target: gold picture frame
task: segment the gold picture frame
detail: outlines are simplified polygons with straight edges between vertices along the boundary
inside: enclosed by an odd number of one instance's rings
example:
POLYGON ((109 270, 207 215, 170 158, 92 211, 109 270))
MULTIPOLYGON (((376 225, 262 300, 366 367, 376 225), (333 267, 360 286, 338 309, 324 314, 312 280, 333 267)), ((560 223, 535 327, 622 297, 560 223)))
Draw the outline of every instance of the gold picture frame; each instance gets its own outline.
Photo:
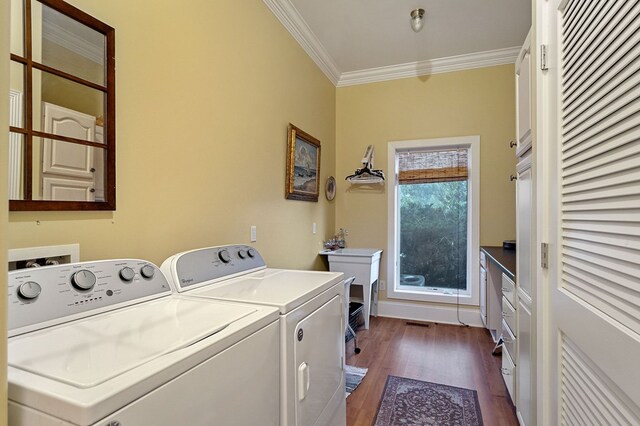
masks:
POLYGON ((288 125, 288 137, 287 160, 285 192, 286 199, 309 201, 318 202, 320 183, 320 172, 321 146, 320 141, 292 124, 288 125))

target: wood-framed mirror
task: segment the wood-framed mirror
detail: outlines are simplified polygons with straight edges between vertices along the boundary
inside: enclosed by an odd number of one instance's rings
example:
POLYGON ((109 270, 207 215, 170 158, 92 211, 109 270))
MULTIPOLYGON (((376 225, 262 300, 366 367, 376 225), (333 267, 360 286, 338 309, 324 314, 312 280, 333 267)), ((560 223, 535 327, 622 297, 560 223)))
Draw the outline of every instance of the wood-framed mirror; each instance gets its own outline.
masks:
POLYGON ((115 74, 115 29, 62 0, 11 0, 10 105, 9 172, 9 210, 116 210, 115 74))

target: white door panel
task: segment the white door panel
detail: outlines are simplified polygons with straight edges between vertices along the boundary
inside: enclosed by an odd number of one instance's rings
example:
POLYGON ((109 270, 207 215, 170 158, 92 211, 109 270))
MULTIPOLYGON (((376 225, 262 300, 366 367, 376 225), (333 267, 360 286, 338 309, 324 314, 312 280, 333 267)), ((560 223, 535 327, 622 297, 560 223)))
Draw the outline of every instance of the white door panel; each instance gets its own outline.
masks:
POLYGON ((43 176, 43 200, 70 201, 94 201, 95 199, 94 195, 93 182, 84 180, 60 177, 53 177, 43 176))
POLYGON ((544 43, 549 49, 549 70, 537 72, 539 90, 537 127, 543 154, 540 163, 539 194, 544 194, 542 239, 550 242, 549 271, 541 270, 550 304, 546 357, 551 363, 544 369, 549 389, 545 403, 547 418, 539 418, 538 424, 640 424, 640 370, 636 367, 640 354, 640 245, 637 238, 640 225, 640 181, 631 177, 640 175, 640 160, 637 118, 640 114, 637 90, 640 85, 640 68, 638 64, 640 33, 640 2, 585 0, 537 1, 538 43, 544 43))
MULTIPOLYGON (((94 155, 94 148, 82 145, 45 139, 43 157, 43 173, 57 174, 79 178, 93 179, 94 155)), ((49 103, 43 102, 44 126, 44 132, 66 136, 88 141, 95 141, 96 119, 95 117, 49 103)))

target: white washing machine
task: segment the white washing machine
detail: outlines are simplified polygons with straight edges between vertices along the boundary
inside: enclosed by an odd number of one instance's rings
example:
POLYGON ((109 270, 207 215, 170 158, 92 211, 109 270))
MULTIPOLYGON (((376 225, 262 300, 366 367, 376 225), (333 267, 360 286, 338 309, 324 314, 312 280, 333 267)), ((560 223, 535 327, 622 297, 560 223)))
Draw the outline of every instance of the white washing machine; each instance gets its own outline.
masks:
POLYGON ((279 386, 279 312, 272 307, 231 303, 172 295, 168 282, 156 266, 147 261, 126 259, 71 264, 11 271, 8 278, 8 345, 9 425, 91 425, 114 426, 153 425, 279 425, 279 394, 273 391, 279 386))
POLYGON ((250 246, 232 245, 199 249, 174 255, 165 261, 161 267, 175 292, 186 295, 208 300, 214 299, 276 307, 280 312, 281 378, 280 384, 281 404, 281 424, 302 426, 321 425, 339 426, 346 424, 346 413, 344 371, 344 290, 343 273, 272 269, 267 267, 260 253, 250 246))

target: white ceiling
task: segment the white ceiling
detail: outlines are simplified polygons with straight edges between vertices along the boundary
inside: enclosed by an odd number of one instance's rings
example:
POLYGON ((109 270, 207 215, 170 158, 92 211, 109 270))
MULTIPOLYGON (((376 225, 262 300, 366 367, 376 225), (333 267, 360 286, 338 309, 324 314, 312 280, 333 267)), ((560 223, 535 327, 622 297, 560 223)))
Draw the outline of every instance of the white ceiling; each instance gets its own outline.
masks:
POLYGON ((523 43, 531 24, 531 0, 263 0, 333 82, 339 86, 438 72, 443 65, 445 71, 514 62, 519 47, 523 43), (413 33, 409 23, 410 11, 419 7, 426 10, 424 27, 420 33, 413 33))

